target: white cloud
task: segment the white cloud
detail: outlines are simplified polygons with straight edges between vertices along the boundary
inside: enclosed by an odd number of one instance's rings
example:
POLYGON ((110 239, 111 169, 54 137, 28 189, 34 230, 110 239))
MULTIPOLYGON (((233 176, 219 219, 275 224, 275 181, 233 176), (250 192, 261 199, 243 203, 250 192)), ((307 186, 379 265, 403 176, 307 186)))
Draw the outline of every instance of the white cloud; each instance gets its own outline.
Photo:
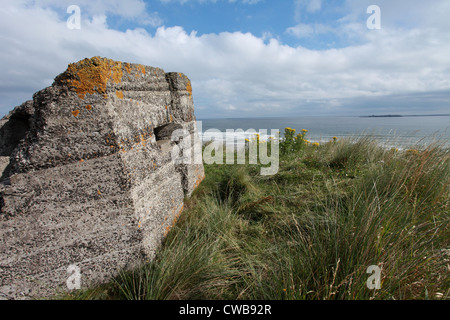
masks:
POLYGON ((129 0, 125 1, 119 0, 76 0, 78 1, 70 0, 27 0, 23 2, 32 7, 49 7, 63 10, 71 5, 77 5, 84 11, 92 15, 101 14, 113 14, 130 18, 138 16, 146 11, 146 3, 142 0, 129 0))
POLYGON ((310 37, 311 36, 314 34, 314 29, 312 25, 300 23, 300 24, 295 25, 297 26, 287 28, 286 32, 292 35, 293 35, 298 38, 310 37))
POLYGON ((318 11, 322 8, 322 4, 321 0, 310 0, 307 6, 307 11, 311 13, 317 12, 318 11))
MULTIPOLYGON (((169 27, 161 26, 153 33, 140 29, 121 31, 109 29, 104 13, 92 9, 92 17, 83 17, 81 30, 68 30, 64 19, 52 7, 25 6, 25 2, 5 1, 1 8, 2 49, 0 53, 0 61, 3 67, 0 76, 0 110, 2 114, 30 97, 34 92, 51 84, 55 76, 64 71, 68 63, 97 55, 128 62, 133 62, 160 67, 167 71, 183 72, 192 80, 197 113, 199 117, 281 115, 296 112, 300 114, 319 114, 325 112, 351 111, 346 106, 363 108, 358 103, 401 97, 406 101, 416 102, 419 98, 437 102, 429 107, 436 111, 448 108, 449 96, 442 93, 450 90, 450 40, 447 31, 423 20, 424 25, 419 28, 403 28, 387 27, 374 31, 365 30, 365 21, 359 23, 349 16, 342 24, 341 31, 354 32, 363 39, 362 44, 339 49, 315 50, 285 45, 267 34, 262 37, 240 32, 199 35, 195 32, 188 33, 180 26, 169 27), (412 94, 415 99, 407 100, 412 94)), ((313 25, 313 32, 321 32, 322 25, 313 25)))
POLYGON ((68 7, 75 4, 80 7, 82 15, 91 17, 96 16, 101 16, 114 15, 126 19, 138 21, 140 24, 154 26, 154 27, 162 25, 163 21, 157 12, 149 12, 146 3, 142 0, 129 0, 125 1, 121 0, 52 0, 20 0, 27 8, 45 8, 52 9, 59 13, 60 16, 64 16, 68 7))
POLYGON ((294 0, 295 13, 295 17, 296 21, 301 21, 301 17, 307 13, 315 13, 321 10, 322 8, 322 1, 320 0, 294 0))
POLYGON ((318 23, 310 24, 300 23, 292 27, 287 28, 286 31, 289 34, 298 38, 307 38, 323 34, 332 33, 336 34, 338 31, 332 27, 324 24, 318 23))

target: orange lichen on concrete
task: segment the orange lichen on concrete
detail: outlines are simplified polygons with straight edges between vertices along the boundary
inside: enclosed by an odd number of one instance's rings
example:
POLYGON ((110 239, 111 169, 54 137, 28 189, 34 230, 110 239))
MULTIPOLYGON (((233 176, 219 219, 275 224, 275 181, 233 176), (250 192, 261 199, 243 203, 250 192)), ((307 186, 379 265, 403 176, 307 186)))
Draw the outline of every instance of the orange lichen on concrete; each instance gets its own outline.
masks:
POLYGON ((136 66, 139 71, 141 71, 142 74, 145 75, 146 71, 144 66, 140 64, 136 66))
POLYGON ((170 115, 169 114, 170 122, 173 122, 173 117, 174 116, 170 115))
POLYGON ((91 110, 92 109, 92 105, 87 105, 84 107, 88 110, 91 110))
MULTIPOLYGON (((172 223, 165 227, 164 237, 168 236, 167 235, 170 231, 175 225, 184 209, 184 204, 182 204, 181 209, 176 213, 174 218, 172 222, 172 223)), ((172 212, 176 210, 177 209, 173 209, 172 212)))
POLYGON ((131 72, 131 67, 130 63, 126 63, 125 66, 125 68, 128 74, 132 73, 131 72))
MULTIPOLYGON (((149 141, 151 141, 153 134, 153 126, 149 125, 135 133, 134 137, 125 138, 121 138, 117 140, 117 148, 115 145, 115 151, 123 153, 133 150, 137 152, 146 151, 146 147, 149 141)), ((107 144, 109 139, 106 139, 107 144)))
POLYGON ((200 172, 199 167, 196 166, 195 169, 196 180, 194 184, 193 185, 193 189, 196 189, 205 178, 205 176, 203 172, 200 172))
POLYGON ((147 143, 147 140, 144 135, 140 135, 142 147, 143 145, 145 147, 147 143))
POLYGON ((192 99, 192 88, 191 83, 189 80, 186 86, 186 89, 189 94, 189 95, 192 99))
POLYGON ((203 175, 198 175, 195 183, 194 184, 193 189, 196 189, 205 178, 205 176, 203 175))
POLYGON ((114 63, 111 67, 111 77, 114 83, 120 83, 122 80, 123 73, 122 70, 122 63, 120 62, 114 62, 114 63))
POLYGON ((97 57, 94 57, 90 59, 85 59, 76 63, 71 63, 63 75, 61 80, 76 91, 80 99, 84 99, 87 94, 101 93, 105 98, 107 82, 111 80, 115 83, 119 83, 122 79, 123 74, 122 69, 122 63, 109 59, 97 57))
POLYGON ((73 116, 77 117, 80 113, 80 110, 73 110, 72 112, 73 116))
POLYGON ((119 99, 123 99, 124 98, 123 91, 119 90, 117 92, 116 90, 116 95, 119 99))

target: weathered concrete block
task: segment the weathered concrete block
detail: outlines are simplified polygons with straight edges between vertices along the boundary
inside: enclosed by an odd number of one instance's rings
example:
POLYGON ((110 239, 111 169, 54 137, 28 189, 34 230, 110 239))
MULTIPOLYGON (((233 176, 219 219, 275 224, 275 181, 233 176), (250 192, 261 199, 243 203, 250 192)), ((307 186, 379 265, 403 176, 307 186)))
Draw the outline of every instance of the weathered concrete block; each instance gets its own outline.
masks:
POLYGON ((173 149, 177 148, 194 156, 194 150, 201 150, 195 119, 191 83, 187 77, 179 73, 165 73, 162 69, 94 57, 70 65, 66 71, 55 78, 53 85, 36 93, 33 99, 16 108, 0 121, 0 168, 2 172, 0 187, 0 297, 17 299, 50 296, 58 289, 66 290, 67 267, 74 264, 80 268, 82 285, 87 286, 110 279, 121 269, 136 265, 143 259, 152 259, 162 240, 182 210, 184 197, 189 196, 204 177, 203 165, 199 162, 180 163, 173 160, 173 149), (183 144, 171 137, 172 131, 182 129, 190 144, 183 144))

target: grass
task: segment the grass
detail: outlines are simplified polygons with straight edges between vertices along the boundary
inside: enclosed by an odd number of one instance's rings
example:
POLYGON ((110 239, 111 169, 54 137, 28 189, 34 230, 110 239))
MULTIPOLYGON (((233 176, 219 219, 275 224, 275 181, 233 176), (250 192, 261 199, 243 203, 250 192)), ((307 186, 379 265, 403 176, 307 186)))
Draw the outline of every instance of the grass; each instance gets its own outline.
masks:
POLYGON ((321 145, 306 143, 305 132, 295 138, 291 129, 286 136, 292 139, 281 144, 280 169, 277 175, 260 176, 259 165, 205 165, 206 178, 186 204, 187 208, 168 235, 155 260, 134 271, 124 271, 108 284, 71 294, 69 299, 307 299, 447 299, 450 293, 449 260, 450 256, 449 211, 449 149, 438 144, 406 151, 385 150, 366 136, 349 139, 337 139, 321 145), (381 268, 381 288, 373 291, 367 287, 367 267, 375 265, 381 268))

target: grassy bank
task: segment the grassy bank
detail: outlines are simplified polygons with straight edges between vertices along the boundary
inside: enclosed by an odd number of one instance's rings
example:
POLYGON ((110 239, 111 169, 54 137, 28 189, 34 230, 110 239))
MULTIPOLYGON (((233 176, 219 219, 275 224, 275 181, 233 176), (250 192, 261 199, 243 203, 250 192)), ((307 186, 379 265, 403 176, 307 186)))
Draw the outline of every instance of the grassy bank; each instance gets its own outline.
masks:
POLYGON ((132 272, 124 272, 107 285, 72 294, 69 298, 80 299, 386 299, 448 299, 450 294, 449 260, 450 256, 449 211, 449 151, 437 145, 431 145, 426 148, 403 151, 383 149, 366 136, 345 140, 337 139, 321 145, 306 142, 306 130, 297 136, 293 130, 286 130, 287 139, 281 146, 279 174, 261 177, 258 165, 205 165, 206 178, 186 204, 187 208, 167 237, 155 260, 132 272), (366 283, 370 275, 366 271, 371 264, 381 267, 381 289, 369 290, 366 283))

